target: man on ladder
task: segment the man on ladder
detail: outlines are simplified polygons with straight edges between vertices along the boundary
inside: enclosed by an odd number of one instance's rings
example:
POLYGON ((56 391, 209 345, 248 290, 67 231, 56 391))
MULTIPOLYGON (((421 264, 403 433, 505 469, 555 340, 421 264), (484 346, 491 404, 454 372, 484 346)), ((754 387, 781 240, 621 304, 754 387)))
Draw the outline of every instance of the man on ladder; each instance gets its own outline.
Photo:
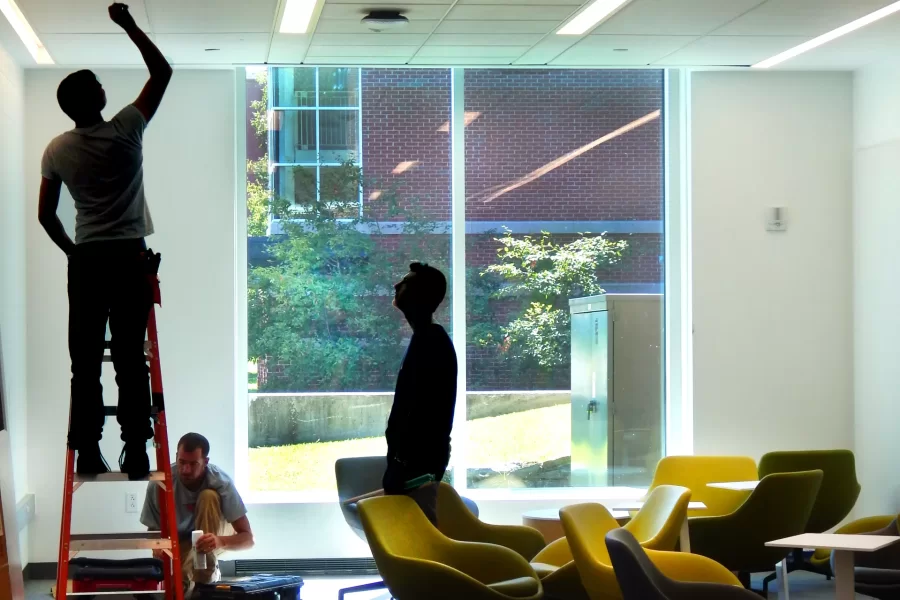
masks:
POLYGON ((100 380, 107 322, 111 333, 110 350, 119 392, 117 415, 124 447, 119 463, 121 471, 136 481, 150 475, 146 441, 153 437, 148 369, 143 348, 154 293, 147 277, 151 259, 143 239, 154 230, 144 193, 142 144, 144 130, 159 107, 172 75, 172 68, 155 45, 136 24, 126 5, 114 2, 109 8, 109 17, 124 30, 139 49, 151 75, 136 101, 105 122, 100 112, 106 107, 106 93, 92 71, 78 71, 65 78, 56 92, 61 109, 75 122, 75 128, 51 140, 43 155, 38 219, 52 240, 68 256, 69 346, 72 373, 70 421, 68 447, 77 452, 77 474, 84 476, 99 475, 110 471, 98 447, 106 415, 100 380), (56 214, 63 182, 72 195, 77 213, 74 244, 56 214))

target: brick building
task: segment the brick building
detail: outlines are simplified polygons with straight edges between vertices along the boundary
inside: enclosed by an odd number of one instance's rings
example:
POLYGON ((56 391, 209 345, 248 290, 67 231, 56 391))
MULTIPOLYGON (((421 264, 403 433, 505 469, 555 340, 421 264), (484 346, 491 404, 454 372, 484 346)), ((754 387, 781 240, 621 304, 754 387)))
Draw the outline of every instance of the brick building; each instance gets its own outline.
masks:
MULTIPOLYGON (((661 291, 663 279, 663 72, 656 70, 572 70, 472 69, 465 72, 467 267, 480 269, 496 261, 499 244, 494 240, 501 227, 508 227, 517 235, 551 233, 558 242, 574 240, 579 233, 608 231, 610 239, 627 239, 630 248, 623 262, 600 273, 607 291, 661 291)), ((368 200, 390 188, 402 202, 413 203, 433 220, 449 224, 451 213, 451 70, 398 68, 394 69, 362 69, 359 73, 359 136, 353 136, 366 183, 360 197, 365 211, 368 200)), ((495 352, 469 344, 469 389, 514 389, 522 385, 495 352)), ((568 368, 527 385, 539 388, 568 388, 568 368)), ((254 136, 248 134, 248 158, 262 156, 254 136)), ((261 90, 254 80, 248 80, 248 101, 261 98, 261 90)), ((496 310, 510 310, 499 303, 496 310)), ((371 215, 386 221, 386 215, 371 215)))

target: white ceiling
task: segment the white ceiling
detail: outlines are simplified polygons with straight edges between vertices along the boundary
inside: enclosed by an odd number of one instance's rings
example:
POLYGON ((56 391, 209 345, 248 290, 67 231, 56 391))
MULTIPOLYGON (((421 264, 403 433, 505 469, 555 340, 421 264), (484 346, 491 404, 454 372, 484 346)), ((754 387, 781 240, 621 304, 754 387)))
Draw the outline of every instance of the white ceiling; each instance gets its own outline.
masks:
MULTIPOLYGON (((276 32, 283 0, 130 0, 129 5, 139 25, 152 35, 166 56, 177 65, 216 65, 277 63, 373 65, 407 64, 411 65, 632 66, 731 66, 752 64, 890 4, 894 0, 635 0, 585 36, 558 36, 554 31, 589 1, 583 0, 404 0, 397 2, 346 0, 319 0, 310 35, 285 35, 276 32), (373 8, 397 8, 409 18, 410 25, 396 32, 371 33, 359 20, 373 8)), ((141 58, 128 39, 105 15, 109 0, 16 0, 57 64, 65 66, 141 65, 141 58)), ((900 53, 900 13, 784 64, 784 68, 823 69, 854 69, 900 53)))

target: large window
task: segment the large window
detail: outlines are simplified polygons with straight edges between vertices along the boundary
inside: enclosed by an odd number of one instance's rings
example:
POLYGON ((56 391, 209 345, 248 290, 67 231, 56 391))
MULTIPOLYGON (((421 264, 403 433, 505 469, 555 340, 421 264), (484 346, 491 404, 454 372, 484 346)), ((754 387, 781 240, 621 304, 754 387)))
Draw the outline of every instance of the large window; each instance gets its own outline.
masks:
POLYGON ((663 72, 658 70, 474 70, 277 67, 248 72, 248 455, 249 488, 258 492, 295 492, 313 497, 334 492, 334 459, 385 453, 384 434, 395 378, 411 332, 391 304, 392 286, 412 260, 425 261, 442 268, 461 297, 448 297, 437 318, 454 336, 464 375, 459 391, 449 480, 460 489, 598 487, 647 484, 665 445, 664 312, 663 72))

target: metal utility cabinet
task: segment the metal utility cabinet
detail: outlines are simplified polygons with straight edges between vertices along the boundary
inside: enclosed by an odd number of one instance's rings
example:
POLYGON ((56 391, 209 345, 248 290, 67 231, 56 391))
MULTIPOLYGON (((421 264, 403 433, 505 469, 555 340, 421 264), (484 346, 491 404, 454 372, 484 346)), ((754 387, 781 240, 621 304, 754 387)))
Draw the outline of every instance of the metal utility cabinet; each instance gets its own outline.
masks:
POLYGON ((572 459, 571 486, 576 487, 600 487, 618 485, 645 486, 649 484, 656 463, 662 456, 664 429, 664 302, 661 294, 607 294, 570 300, 571 324, 571 437, 572 459))

